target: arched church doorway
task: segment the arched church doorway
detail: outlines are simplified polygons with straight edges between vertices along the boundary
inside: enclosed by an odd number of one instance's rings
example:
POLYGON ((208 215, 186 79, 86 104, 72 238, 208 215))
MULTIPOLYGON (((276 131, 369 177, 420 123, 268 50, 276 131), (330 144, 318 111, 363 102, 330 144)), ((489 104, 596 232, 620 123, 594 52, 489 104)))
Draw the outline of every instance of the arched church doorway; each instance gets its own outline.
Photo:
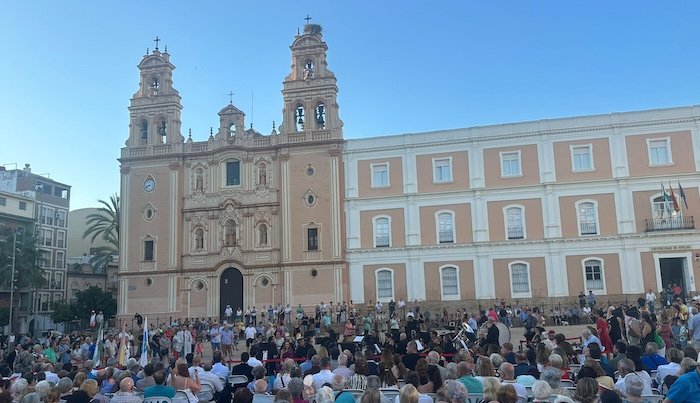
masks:
POLYGON ((220 279, 220 306, 219 311, 222 318, 227 304, 230 305, 234 311, 239 307, 244 310, 243 303, 243 277, 241 272, 237 269, 233 267, 229 267, 222 272, 220 279))

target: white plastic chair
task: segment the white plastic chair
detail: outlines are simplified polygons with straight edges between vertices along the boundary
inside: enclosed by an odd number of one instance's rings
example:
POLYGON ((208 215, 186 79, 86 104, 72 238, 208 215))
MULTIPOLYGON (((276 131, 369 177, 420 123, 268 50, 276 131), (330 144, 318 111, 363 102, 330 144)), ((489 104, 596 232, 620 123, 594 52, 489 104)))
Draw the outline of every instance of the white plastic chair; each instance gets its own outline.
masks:
POLYGON ((380 390, 381 394, 391 402, 394 402, 396 397, 399 395, 399 390, 394 388, 380 388, 380 390))
POLYGON ((189 397, 185 391, 181 390, 177 390, 175 395, 170 402, 175 403, 190 403, 189 398, 189 397))
POLYGON ((200 392, 197 395, 199 402, 209 402, 213 400, 214 398, 214 391, 215 393, 214 387, 211 383, 203 381, 202 380, 200 392))
POLYGON ((232 385, 241 384, 248 384, 249 382, 248 378, 244 375, 230 375, 228 378, 228 383, 232 385))

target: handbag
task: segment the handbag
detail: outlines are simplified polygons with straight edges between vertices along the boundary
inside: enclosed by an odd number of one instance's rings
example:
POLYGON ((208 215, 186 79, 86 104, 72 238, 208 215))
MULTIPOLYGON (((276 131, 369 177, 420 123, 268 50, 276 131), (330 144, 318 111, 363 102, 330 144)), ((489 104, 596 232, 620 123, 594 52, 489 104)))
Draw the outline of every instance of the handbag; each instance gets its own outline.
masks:
POLYGON ((665 343, 658 333, 655 330, 653 331, 654 335, 654 340, 660 349, 664 348, 666 347, 665 343))

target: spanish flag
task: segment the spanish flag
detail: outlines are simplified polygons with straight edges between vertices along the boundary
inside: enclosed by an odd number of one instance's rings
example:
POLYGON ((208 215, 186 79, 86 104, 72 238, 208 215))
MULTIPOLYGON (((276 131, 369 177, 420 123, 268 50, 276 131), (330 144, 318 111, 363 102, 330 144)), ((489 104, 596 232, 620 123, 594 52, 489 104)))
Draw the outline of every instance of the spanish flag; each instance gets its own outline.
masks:
POLYGON ((672 187, 670 181, 669 182, 669 186, 671 195, 671 199, 675 212, 679 212, 680 210, 680 208, 676 198, 672 187))

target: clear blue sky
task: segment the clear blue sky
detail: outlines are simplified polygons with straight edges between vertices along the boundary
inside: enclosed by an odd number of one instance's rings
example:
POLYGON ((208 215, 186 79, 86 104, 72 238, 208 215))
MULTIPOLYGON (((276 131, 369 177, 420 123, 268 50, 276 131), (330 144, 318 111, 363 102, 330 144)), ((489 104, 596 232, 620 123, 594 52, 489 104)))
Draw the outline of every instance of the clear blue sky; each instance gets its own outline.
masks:
POLYGON ((195 140, 206 140, 210 126, 218 126, 218 111, 228 103, 228 91, 235 91, 234 104, 246 112, 247 123, 252 121, 251 95, 254 91, 254 128, 267 135, 273 122, 281 122, 281 84, 290 67, 289 45, 307 13, 324 28, 329 66, 338 77, 340 112, 347 139, 363 137, 537 119, 696 104, 700 102, 700 67, 697 19, 700 13, 699 2, 605 1, 421 1, 73 1, 36 1, 5 2, 0 8, 0 163, 31 163, 35 173, 50 173, 51 178, 72 185, 72 209, 87 207, 119 190, 118 155, 127 137, 129 100, 140 82, 137 65, 157 34, 164 41, 175 65, 174 84, 183 98, 182 126, 184 137, 190 127, 195 140))

